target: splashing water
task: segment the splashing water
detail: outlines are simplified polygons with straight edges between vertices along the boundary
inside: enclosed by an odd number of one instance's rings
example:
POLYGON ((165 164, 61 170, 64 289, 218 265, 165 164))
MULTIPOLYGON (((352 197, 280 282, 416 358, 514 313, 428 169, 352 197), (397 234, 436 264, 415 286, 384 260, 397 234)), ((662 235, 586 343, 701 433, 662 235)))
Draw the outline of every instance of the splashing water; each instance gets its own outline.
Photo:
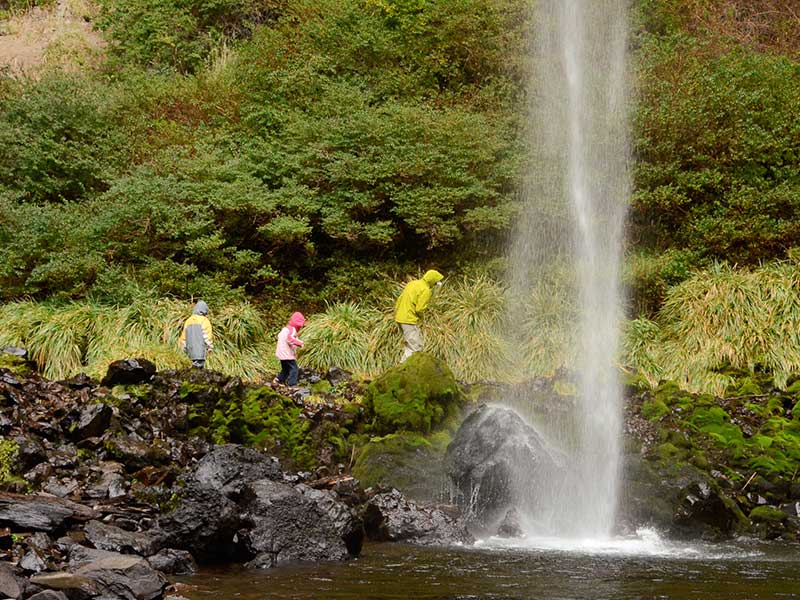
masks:
MULTIPOLYGON (((621 387, 614 364, 618 343, 621 312, 620 268, 625 212, 629 194, 626 49, 627 43, 627 0, 538 0, 535 13, 534 73, 530 86, 532 166, 524 189, 524 205, 510 253, 510 288, 516 298, 552 298, 548 310, 533 309, 523 301, 512 316, 535 342, 555 347, 554 337, 561 336, 558 352, 568 358, 567 368, 576 373, 577 404, 569 417, 538 425, 551 443, 563 452, 564 464, 541 480, 541 489, 529 491, 527 506, 520 506, 529 528, 542 534, 576 538, 608 538, 614 525, 619 476, 621 425, 621 387), (574 289, 570 300, 555 297, 556 290, 574 289)), ((525 415, 525 398, 510 398, 508 403, 525 415)))

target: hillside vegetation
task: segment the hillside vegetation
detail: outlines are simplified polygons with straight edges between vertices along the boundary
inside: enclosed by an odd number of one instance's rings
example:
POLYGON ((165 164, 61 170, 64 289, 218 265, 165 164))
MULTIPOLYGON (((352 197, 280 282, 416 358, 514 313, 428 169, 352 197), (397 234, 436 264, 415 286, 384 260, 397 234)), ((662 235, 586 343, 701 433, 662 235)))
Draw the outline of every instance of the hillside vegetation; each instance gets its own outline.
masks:
MULTIPOLYGON (((6 68, 0 84, 0 300, 8 303, 3 318, 29 310, 101 312, 115 306, 159 306, 163 298, 190 299, 201 295, 222 312, 251 305, 267 340, 295 306, 330 317, 355 318, 332 304, 354 302, 370 316, 352 322, 373 331, 401 279, 427 265, 489 282, 501 296, 504 241, 517 212, 517 190, 528 163, 523 133, 525 98, 544 82, 527 87, 528 1, 522 0, 114 0, 1 2, 4 38, 33 15, 78 15, 104 42, 90 51, 57 52, 22 74, 6 68)), ((779 380, 796 367, 794 357, 752 352, 734 342, 732 352, 710 352, 689 375, 679 374, 676 357, 694 353, 688 344, 671 353, 647 344, 682 344, 681 329, 695 317, 674 308, 686 290, 749 279, 765 261, 786 260, 800 243, 800 22, 792 0, 637 0, 632 15, 634 99, 634 179, 626 279, 631 290, 628 314, 635 319, 624 363, 645 370, 654 382, 663 376, 698 383, 728 364, 779 372, 779 380)), ((570 345, 545 301, 533 298, 530 323, 541 326, 521 362, 535 372, 551 371, 569 358, 562 350, 570 345)), ((755 284, 766 301, 795 280, 780 263, 755 284)), ((473 378, 497 376, 496 364, 478 359, 458 375, 473 378)), ((730 330, 748 332, 749 309, 738 304, 730 308, 730 330)), ((320 362, 350 360, 327 350, 340 342, 319 342, 320 362)), ((765 326, 778 331, 794 319, 772 310, 765 326)), ((86 340, 78 363, 90 364, 86 340)))

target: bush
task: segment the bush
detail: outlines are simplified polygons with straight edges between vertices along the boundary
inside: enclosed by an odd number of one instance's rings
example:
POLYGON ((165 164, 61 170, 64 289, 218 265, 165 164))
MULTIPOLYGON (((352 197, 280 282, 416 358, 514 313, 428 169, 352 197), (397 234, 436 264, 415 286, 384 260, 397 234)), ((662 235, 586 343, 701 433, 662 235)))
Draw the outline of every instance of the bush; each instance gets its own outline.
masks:
MULTIPOLYGON (((140 356, 154 362, 159 369, 187 367, 190 362, 177 346, 183 322, 191 312, 191 304, 172 300, 159 300, 142 297, 129 306, 117 307, 96 303, 42 304, 23 302, 0 306, 0 346, 15 345, 26 347, 44 375, 52 379, 62 379, 84 372, 98 379, 104 375, 109 364, 115 360, 140 356)), ((212 305, 210 315, 215 335, 215 350, 208 357, 207 368, 251 380, 259 380, 269 377, 275 368, 276 362, 272 355, 274 343, 260 314, 249 303, 241 302, 224 306, 212 305)))
POLYGON ((23 85, 10 85, 0 91, 0 161, 0 186, 12 191, 16 199, 34 202, 59 202, 80 200, 88 195, 105 190, 126 159, 124 137, 103 86, 74 77, 58 76, 23 85))
POLYGON ((281 4, 280 0, 263 1, 255 0, 100 0, 101 12, 96 24, 106 32, 113 43, 112 50, 123 62, 149 67, 169 67, 181 72, 192 72, 202 65, 213 46, 226 38, 238 38, 248 36, 256 25, 276 18, 281 4))
POLYGON ((719 55, 697 41, 679 36, 648 40, 639 51, 640 106, 636 117, 636 192, 633 198, 632 212, 635 234, 649 240, 658 251, 668 247, 696 252, 699 256, 747 264, 782 256, 787 248, 800 244, 800 126, 796 117, 800 109, 800 65, 783 58, 738 49, 719 55))

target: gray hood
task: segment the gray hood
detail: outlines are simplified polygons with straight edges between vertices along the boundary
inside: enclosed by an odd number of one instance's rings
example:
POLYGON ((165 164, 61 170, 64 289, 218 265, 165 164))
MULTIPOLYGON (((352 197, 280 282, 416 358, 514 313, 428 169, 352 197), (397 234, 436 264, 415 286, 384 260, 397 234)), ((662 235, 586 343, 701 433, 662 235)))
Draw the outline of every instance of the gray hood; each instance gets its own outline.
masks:
POLYGON ((204 301, 200 300, 196 304, 191 314, 196 314, 204 316, 208 314, 209 310, 208 305, 204 301))

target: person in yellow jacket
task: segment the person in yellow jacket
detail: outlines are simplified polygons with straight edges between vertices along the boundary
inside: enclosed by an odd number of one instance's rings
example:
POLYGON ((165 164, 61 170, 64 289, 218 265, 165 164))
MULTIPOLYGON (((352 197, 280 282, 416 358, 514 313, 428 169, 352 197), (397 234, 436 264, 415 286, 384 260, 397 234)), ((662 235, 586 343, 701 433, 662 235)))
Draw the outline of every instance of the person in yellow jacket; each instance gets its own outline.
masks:
POLYGON ((207 316, 209 312, 208 304, 201 300, 196 303, 193 314, 185 321, 179 343, 181 348, 188 356, 192 362, 192 367, 203 368, 208 354, 213 348, 213 332, 211 324, 207 316))
POLYGON ((395 320, 402 332, 404 339, 404 350, 401 363, 414 353, 422 350, 424 341, 419 325, 421 317, 427 306, 431 297, 433 287, 442 284, 443 275, 435 270, 428 270, 421 279, 413 280, 406 285, 396 303, 395 310, 395 320))

